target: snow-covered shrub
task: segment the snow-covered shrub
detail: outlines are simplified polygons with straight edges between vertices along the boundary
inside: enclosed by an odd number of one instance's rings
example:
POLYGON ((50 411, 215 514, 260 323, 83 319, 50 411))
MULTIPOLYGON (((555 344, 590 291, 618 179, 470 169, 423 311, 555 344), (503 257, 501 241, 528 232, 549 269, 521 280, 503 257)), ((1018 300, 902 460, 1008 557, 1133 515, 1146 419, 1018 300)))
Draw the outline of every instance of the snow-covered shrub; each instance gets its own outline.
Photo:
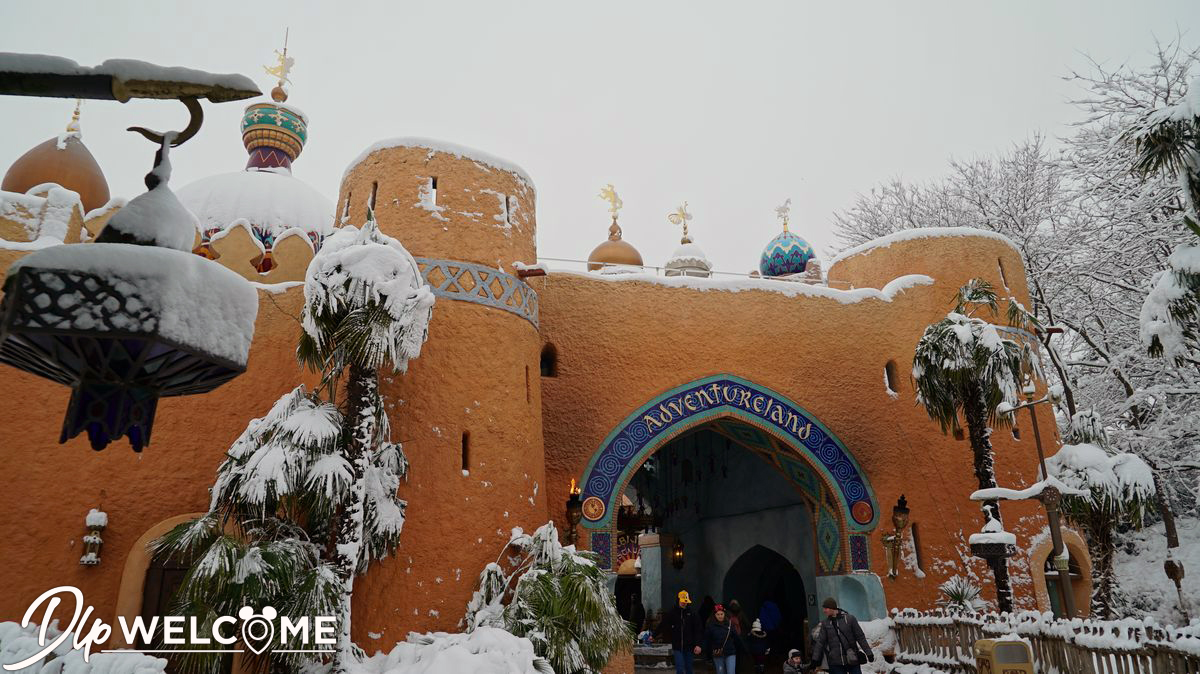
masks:
MULTIPOLYGON (((427 674, 493 672, 508 674, 555 674, 546 659, 536 656, 532 643, 528 639, 517 637, 504 630, 490 627, 481 627, 469 633, 411 633, 405 642, 399 643, 388 653, 378 653, 368 658, 352 670, 352 674, 427 674)), ((323 670, 316 668, 305 669, 305 674, 317 674, 323 670)))
POLYGON ((574 546, 561 546, 554 523, 547 523, 529 536, 517 528, 496 562, 488 565, 480 575, 480 584, 469 604, 463 621, 469 633, 488 626, 501 628, 530 640, 538 654, 550 662, 556 672, 563 674, 599 674, 613 654, 631 647, 633 635, 616 608, 615 598, 609 590, 593 553, 576 551, 574 546))
MULTIPOLYGON (((16 671, 26 674, 160 674, 165 671, 167 660, 132 651, 107 653, 92 652, 85 663, 82 651, 72 648, 71 639, 66 639, 53 652, 34 664, 16 671)), ((43 650, 43 646, 38 642, 39 625, 31 623, 23 629, 17 622, 0 622, 0 661, 6 665, 19 663, 43 650)), ((47 645, 62 634, 53 623, 46 631, 47 645)))
POLYGON ((938 605, 952 612, 969 613, 974 613, 987 609, 987 604, 981 597, 981 590, 968 579, 957 575, 942 583, 939 587, 942 597, 937 601, 938 605))

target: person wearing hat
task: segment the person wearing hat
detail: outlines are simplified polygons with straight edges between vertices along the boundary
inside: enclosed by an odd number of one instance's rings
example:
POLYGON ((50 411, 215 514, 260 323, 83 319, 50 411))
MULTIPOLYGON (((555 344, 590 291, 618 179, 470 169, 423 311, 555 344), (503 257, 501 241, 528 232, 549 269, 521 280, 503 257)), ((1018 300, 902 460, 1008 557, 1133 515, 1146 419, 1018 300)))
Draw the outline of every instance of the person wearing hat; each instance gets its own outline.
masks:
POLYGON ((817 637, 814 641, 810 669, 815 669, 824 657, 831 674, 862 674, 861 663, 874 661, 874 655, 856 618, 838 607, 836 600, 828 597, 822 604, 822 609, 827 618, 819 624, 817 637))
POLYGON ((705 626, 703 644, 704 650, 708 652, 713 661, 716 674, 735 674, 737 654, 746 650, 724 606, 716 603, 712 617, 705 626))
POLYGON ((809 668, 804 665, 803 656, 800 650, 792 648, 789 652, 788 657, 783 666, 783 674, 804 674, 809 668))
POLYGON ((766 657, 770 651, 768 638, 760 620, 755 619, 748 634, 743 640, 747 651, 753 660, 754 664, 754 670, 757 674, 761 674, 766 671, 766 657))
POLYGON ((664 611, 656 635, 660 639, 670 638, 676 674, 694 674, 694 657, 700 653, 701 625, 691 606, 690 596, 685 589, 677 594, 677 606, 664 611))

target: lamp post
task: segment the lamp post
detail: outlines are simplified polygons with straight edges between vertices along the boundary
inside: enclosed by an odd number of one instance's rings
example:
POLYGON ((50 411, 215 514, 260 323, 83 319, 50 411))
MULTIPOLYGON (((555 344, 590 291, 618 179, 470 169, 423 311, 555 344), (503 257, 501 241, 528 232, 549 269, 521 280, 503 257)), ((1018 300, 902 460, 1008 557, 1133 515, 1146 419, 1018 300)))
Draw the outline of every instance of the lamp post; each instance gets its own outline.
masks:
POLYGON ((883 535, 883 542, 887 557, 889 578, 896 578, 899 574, 899 557, 903 531, 909 522, 910 510, 907 506, 906 497, 902 494, 892 509, 892 521, 894 528, 894 533, 883 535))
POLYGON ((568 529, 565 533, 564 537, 568 545, 573 545, 577 543, 578 539, 577 529, 582 517, 582 509, 581 490, 576 484, 576 480, 571 480, 569 497, 566 503, 566 514, 568 525, 568 529))
MULTIPOLYGON (((1076 615, 1075 603, 1069 570, 1069 559, 1063 555, 1064 545, 1061 530, 1061 516, 1059 508, 1062 496, 1060 490, 1048 484, 1036 498, 1041 501, 1046 509, 1052 544, 1052 559, 1063 589, 1064 610, 1068 619, 1076 615)), ((1014 417, 1017 410, 1024 408, 1029 409, 1042 479, 1046 480, 1050 477, 1047 471, 1038 422, 1034 406, 1047 402, 1058 403, 1058 396, 1051 392, 1041 399, 1034 400, 1034 386, 1029 382, 1023 389, 1026 402, 1011 408, 1014 417)))

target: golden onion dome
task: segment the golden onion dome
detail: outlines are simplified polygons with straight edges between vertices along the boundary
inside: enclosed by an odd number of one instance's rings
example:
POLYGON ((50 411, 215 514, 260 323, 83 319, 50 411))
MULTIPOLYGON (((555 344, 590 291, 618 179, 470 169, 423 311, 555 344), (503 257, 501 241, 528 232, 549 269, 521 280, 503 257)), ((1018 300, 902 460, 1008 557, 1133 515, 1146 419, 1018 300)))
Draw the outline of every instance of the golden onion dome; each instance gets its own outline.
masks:
POLYGON ((11 165, 0 183, 0 190, 21 193, 44 183, 53 183, 78 193, 85 212, 99 208, 109 202, 110 192, 106 179, 97 161, 81 140, 78 131, 70 131, 49 139, 26 152, 11 165))
POLYGON ((636 266, 640 268, 643 264, 642 257, 635 247, 622 239, 622 231, 614 216, 612 224, 609 229, 609 238, 596 247, 590 254, 588 258, 588 271, 602 270, 606 265, 636 266))

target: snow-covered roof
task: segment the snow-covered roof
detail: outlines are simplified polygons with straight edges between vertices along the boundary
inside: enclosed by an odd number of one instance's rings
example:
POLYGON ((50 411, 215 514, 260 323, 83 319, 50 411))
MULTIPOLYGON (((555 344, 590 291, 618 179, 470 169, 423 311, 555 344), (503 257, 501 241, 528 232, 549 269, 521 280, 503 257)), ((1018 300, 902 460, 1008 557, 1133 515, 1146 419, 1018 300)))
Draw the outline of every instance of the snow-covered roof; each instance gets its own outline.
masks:
POLYGON ((755 278, 716 278, 692 276, 661 276, 643 271, 635 267, 613 265, 602 270, 600 274, 575 270, 554 269, 549 273, 580 276, 594 280, 617 283, 642 282, 677 288, 689 288, 705 291, 737 292, 758 290, 778 293, 790 297, 805 296, 831 299, 843 304, 852 304, 866 300, 873 299, 889 302, 902 291, 914 287, 933 284, 934 280, 929 276, 917 274, 901 276, 886 284, 883 289, 865 288, 842 290, 819 285, 813 285, 782 280, 755 278), (616 273, 605 271, 613 267, 625 267, 616 273))
POLYGON ((696 243, 686 243, 679 246, 665 264, 665 268, 696 267, 711 270, 712 266, 703 250, 696 243))
POLYGON ((1020 250, 1014 242, 1006 236, 992 231, 968 227, 928 227, 902 230, 845 250, 836 255, 829 263, 829 269, 839 262, 852 256, 870 252, 876 249, 890 247, 893 243, 928 238, 957 237, 973 237, 988 238, 1000 241, 1010 246, 1020 255, 1020 250))
POLYGON ((333 233, 334 207, 332 202, 308 185, 285 172, 247 170, 202 178, 178 190, 177 195, 187 209, 196 215, 201 231, 223 229, 238 220, 247 220, 250 224, 270 230, 275 237, 292 227, 325 235, 333 233))
MULTIPOLYGON (((136 82, 171 82, 226 89, 236 92, 259 92, 258 87, 248 77, 238 74, 216 74, 188 68, 161 66, 137 60, 127 59, 110 59, 94 67, 81 66, 74 60, 53 55, 0 52, 0 71, 19 73, 39 73, 76 76, 97 75, 110 76, 119 83, 136 82)), ((216 92, 198 94, 217 101, 237 100, 216 92)), ((139 90, 137 95, 147 95, 148 91, 139 90)))
POLYGON ((440 140, 417 137, 397 137, 376 142, 361 153, 348 165, 343 175, 343 180, 359 164, 372 154, 380 150, 396 147, 423 148, 430 151, 430 156, 435 152, 449 154, 473 161, 484 166, 516 174, 532 189, 536 189, 534 183, 528 174, 514 162, 468 147, 440 140))

